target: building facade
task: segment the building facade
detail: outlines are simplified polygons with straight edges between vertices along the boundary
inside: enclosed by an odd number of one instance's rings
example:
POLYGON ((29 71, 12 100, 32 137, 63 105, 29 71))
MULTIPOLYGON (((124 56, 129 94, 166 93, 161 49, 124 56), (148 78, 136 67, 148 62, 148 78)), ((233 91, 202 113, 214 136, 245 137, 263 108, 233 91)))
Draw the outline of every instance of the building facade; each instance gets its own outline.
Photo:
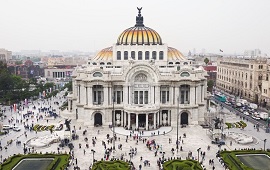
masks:
POLYGON ((106 48, 102 50, 84 66, 76 67, 72 75, 73 92, 68 95, 68 109, 65 113, 75 117, 78 121, 90 126, 109 125, 121 126, 128 129, 141 128, 146 130, 159 128, 161 126, 175 126, 178 119, 180 124, 203 124, 205 120, 204 115, 206 111, 207 103, 207 93, 206 89, 207 83, 205 76, 208 76, 202 67, 196 68, 192 66, 192 61, 188 61, 177 49, 173 48, 162 42, 161 36, 154 30, 143 25, 143 18, 139 9, 135 26, 129 28, 123 31, 119 36, 116 43, 111 47, 106 48))
POLYGON ((222 57, 218 59, 217 66, 217 78, 216 87, 227 92, 235 95, 249 100, 258 104, 261 104, 262 100, 262 84, 265 74, 267 70, 267 59, 259 57, 255 58, 236 58, 222 57))
POLYGON ((10 60, 12 56, 12 52, 2 48, 0 48, 0 61, 4 61, 2 62, 7 63, 8 61, 9 60, 10 60))

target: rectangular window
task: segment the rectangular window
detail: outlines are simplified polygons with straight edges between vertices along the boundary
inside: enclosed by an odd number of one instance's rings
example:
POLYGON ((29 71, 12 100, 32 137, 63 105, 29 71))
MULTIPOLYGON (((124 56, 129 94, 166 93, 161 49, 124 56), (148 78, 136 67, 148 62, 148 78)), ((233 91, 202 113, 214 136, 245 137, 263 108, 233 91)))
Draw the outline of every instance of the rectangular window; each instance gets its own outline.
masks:
POLYGON ((185 91, 181 91, 181 99, 180 103, 183 104, 184 104, 184 99, 185 91))
POLYGON ((117 60, 121 60, 121 51, 117 51, 117 60))
POLYGON ((148 91, 144 91, 144 104, 148 104, 148 91))
POLYGON ((138 60, 142 60, 142 51, 139 51, 138 54, 138 60))
POLYGON ((167 91, 167 102, 169 102, 169 91, 167 91))
POLYGON ((134 94, 134 104, 138 104, 138 91, 135 91, 134 94))
POLYGON ((159 60, 163 60, 164 59, 164 55, 163 51, 160 51, 159 54, 159 60))
POLYGON ((98 91, 98 94, 97 98, 98 96, 97 101, 98 99, 97 103, 100 104, 101 104, 102 100, 102 96, 101 98, 102 94, 101 96, 101 91, 98 91))
POLYGON ((135 51, 131 51, 131 58, 135 60, 135 51))
POLYGON ((145 54, 145 60, 149 60, 149 51, 146 51, 145 54))
POLYGON ((120 104, 121 102, 121 91, 117 91, 116 100, 117 104, 120 104))
POLYGON ((139 98, 140 104, 143 104, 143 91, 140 91, 140 97, 139 98))
POLYGON ((124 51, 124 60, 128 60, 128 51, 124 51))
POLYGON ((162 97, 161 101, 164 105, 166 102, 166 91, 162 91, 161 94, 161 99, 162 97))

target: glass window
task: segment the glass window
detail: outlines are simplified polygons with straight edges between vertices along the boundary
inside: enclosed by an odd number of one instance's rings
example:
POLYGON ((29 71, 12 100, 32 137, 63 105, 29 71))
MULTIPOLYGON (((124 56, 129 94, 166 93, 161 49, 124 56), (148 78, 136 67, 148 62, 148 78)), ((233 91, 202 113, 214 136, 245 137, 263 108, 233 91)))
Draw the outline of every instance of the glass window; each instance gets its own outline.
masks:
POLYGON ((143 104, 143 91, 140 91, 140 96, 139 101, 140 99, 140 104, 143 104))
POLYGON ((128 51, 124 51, 124 60, 128 60, 128 51))
POLYGON ((152 54, 152 59, 156 60, 156 51, 153 51, 152 54))
POLYGON ((145 54, 145 60, 149 60, 149 51, 146 51, 145 54))
POLYGON ((135 91, 134 96, 134 104, 138 104, 138 91, 135 91))
POLYGON ((135 51, 131 51, 131 58, 135 60, 135 51))
POLYGON ((121 60, 121 51, 117 51, 117 60, 121 60))
POLYGON ((160 51, 159 54, 159 60, 163 60, 164 59, 164 55, 163 51, 160 51))
POLYGON ((144 104, 148 104, 148 91, 144 91, 144 104))
POLYGON ((142 60, 142 51, 139 51, 138 54, 138 60, 142 60))

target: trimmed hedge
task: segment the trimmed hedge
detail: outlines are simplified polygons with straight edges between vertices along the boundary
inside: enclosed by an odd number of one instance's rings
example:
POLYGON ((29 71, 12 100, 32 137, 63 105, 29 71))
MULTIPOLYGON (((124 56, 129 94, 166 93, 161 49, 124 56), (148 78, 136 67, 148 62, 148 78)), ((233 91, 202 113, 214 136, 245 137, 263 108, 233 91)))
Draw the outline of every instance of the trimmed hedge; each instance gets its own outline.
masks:
POLYGON ((163 165, 164 170, 177 170, 175 169, 180 170, 203 170, 203 169, 199 163, 198 161, 192 160, 187 160, 173 159, 175 160, 166 161, 163 165))
POLYGON ((31 154, 25 155, 17 154, 19 155, 15 155, 9 158, 1 165, 0 164, 0 169, 3 170, 9 170, 15 167, 22 159, 31 158, 54 158, 54 159, 51 163, 47 168, 47 170, 64 170, 68 165, 69 160, 70 156, 71 155, 65 154, 31 154))
POLYGON ((131 168, 129 164, 129 163, 119 160, 115 160, 117 161, 99 161, 93 164, 92 169, 93 170, 115 170, 113 169, 118 170, 130 170, 131 168))
POLYGON ((247 154, 265 154, 269 156, 270 156, 270 152, 268 152, 260 150, 236 150, 234 151, 222 151, 220 154, 226 164, 229 168, 231 170, 253 170, 253 168, 251 168, 245 165, 240 161, 236 155, 247 154))

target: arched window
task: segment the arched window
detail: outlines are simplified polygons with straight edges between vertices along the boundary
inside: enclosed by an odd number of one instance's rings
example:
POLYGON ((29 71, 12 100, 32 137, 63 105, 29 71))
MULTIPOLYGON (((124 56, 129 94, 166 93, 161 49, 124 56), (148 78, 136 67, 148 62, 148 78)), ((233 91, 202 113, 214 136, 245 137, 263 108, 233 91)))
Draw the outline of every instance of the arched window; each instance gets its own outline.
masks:
POLYGON ((124 51, 124 60, 128 60, 128 51, 124 51))
POLYGON ((145 51, 145 60, 149 60, 149 51, 145 51))
POLYGON ((100 65, 104 65, 106 63, 102 62, 101 61, 100 65))
POLYGON ((117 51, 117 60, 121 60, 121 51, 117 51))
POLYGON ((164 58, 164 52, 163 51, 159 51, 159 60, 163 60, 164 58))
POLYGON ((142 51, 139 51, 138 54, 138 60, 142 60, 142 51))
POLYGON ((131 58, 135 60, 135 51, 131 51, 131 58))
POLYGON ((156 51, 153 51, 152 54, 152 59, 156 60, 156 51))

